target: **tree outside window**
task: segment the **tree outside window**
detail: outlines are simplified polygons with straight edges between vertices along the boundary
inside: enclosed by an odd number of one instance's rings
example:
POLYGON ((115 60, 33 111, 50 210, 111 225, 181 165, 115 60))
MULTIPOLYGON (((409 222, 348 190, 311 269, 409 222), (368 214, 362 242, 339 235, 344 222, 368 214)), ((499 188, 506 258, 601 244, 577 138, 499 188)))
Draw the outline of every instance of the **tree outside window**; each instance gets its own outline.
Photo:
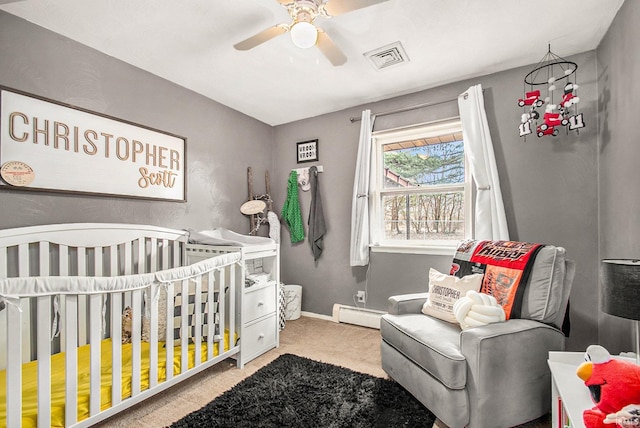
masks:
POLYGON ((379 162, 378 181, 380 205, 378 209, 381 228, 380 238, 384 241, 408 241, 417 243, 427 241, 458 241, 466 237, 467 228, 465 204, 469 187, 466 182, 464 148, 461 130, 457 122, 442 129, 442 124, 432 128, 426 125, 410 139, 381 136, 378 150, 379 162))

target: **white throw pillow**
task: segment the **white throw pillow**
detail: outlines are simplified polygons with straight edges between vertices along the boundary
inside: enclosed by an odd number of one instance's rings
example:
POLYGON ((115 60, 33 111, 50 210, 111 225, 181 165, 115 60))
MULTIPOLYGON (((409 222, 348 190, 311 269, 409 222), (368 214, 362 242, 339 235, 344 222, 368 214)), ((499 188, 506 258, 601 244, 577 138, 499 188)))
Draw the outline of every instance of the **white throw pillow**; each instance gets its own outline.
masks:
POLYGON ((453 307, 457 300, 465 296, 468 290, 479 291, 481 287, 483 278, 483 274, 474 274, 465 276, 461 278, 441 273, 435 269, 430 268, 429 275, 429 296, 422 309, 423 313, 451 323, 459 324, 453 312, 453 307))

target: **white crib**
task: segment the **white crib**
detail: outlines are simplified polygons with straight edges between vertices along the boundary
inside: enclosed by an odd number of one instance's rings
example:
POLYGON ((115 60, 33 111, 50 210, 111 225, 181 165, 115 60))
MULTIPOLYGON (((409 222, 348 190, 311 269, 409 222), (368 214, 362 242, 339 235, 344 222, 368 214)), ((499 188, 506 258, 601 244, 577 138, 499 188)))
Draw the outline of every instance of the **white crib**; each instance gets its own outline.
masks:
POLYGON ((188 232, 143 225, 86 223, 39 226, 0 230, 0 393, 0 426, 18 427, 23 426, 89 426, 121 411, 239 352, 236 324, 237 265, 241 256, 232 252, 188 265, 186 251, 188 232), (131 318, 122 317, 128 306, 131 318))

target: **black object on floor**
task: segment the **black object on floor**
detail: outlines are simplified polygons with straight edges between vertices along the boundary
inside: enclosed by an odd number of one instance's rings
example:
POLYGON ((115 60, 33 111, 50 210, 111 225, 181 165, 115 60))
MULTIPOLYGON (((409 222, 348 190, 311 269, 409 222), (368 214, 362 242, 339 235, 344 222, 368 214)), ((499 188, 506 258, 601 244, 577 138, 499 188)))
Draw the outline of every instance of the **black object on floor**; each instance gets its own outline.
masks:
POLYGON ((174 423, 170 427, 224 427, 235 428, 252 427, 310 427, 354 428, 377 427, 432 427, 436 417, 396 382, 290 354, 284 354, 202 408, 174 423))

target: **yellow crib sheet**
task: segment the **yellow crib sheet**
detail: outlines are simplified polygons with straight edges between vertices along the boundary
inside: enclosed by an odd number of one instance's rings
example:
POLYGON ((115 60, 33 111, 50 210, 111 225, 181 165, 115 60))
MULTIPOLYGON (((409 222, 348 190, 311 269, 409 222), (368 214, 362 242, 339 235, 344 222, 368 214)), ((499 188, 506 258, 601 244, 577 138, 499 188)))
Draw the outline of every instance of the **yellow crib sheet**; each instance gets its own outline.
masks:
MULTIPOLYGON (((64 352, 51 356, 51 427, 64 427, 65 399, 65 361, 64 352)), ((23 406, 22 423, 23 428, 37 426, 37 360, 22 365, 22 402, 23 406)), ((78 348, 78 422, 89 417, 90 375, 90 344, 78 348)), ((111 405, 112 366, 111 361, 111 339, 106 339, 101 342, 101 410, 108 409, 111 405)), ((132 367, 132 344, 122 344, 122 399, 130 397, 132 389, 131 385, 132 367)), ((146 342, 141 342, 141 390, 149 389, 149 366, 150 344, 146 342)), ((0 427, 6 427, 6 370, 1 370, 0 375, 0 427)), ((165 381, 166 376, 165 364, 166 354, 166 349, 163 342, 158 342, 158 374, 159 382, 165 381)), ((174 347, 173 372, 175 376, 181 372, 181 347, 174 347)), ((195 359, 195 345, 191 343, 188 347, 188 368, 193 368, 195 359)), ((201 361, 207 361, 207 348, 206 343, 202 343, 201 350, 201 361)), ((229 333, 225 332, 224 350, 229 351, 229 333)), ((218 344, 214 343, 214 356, 218 355, 218 344)))

